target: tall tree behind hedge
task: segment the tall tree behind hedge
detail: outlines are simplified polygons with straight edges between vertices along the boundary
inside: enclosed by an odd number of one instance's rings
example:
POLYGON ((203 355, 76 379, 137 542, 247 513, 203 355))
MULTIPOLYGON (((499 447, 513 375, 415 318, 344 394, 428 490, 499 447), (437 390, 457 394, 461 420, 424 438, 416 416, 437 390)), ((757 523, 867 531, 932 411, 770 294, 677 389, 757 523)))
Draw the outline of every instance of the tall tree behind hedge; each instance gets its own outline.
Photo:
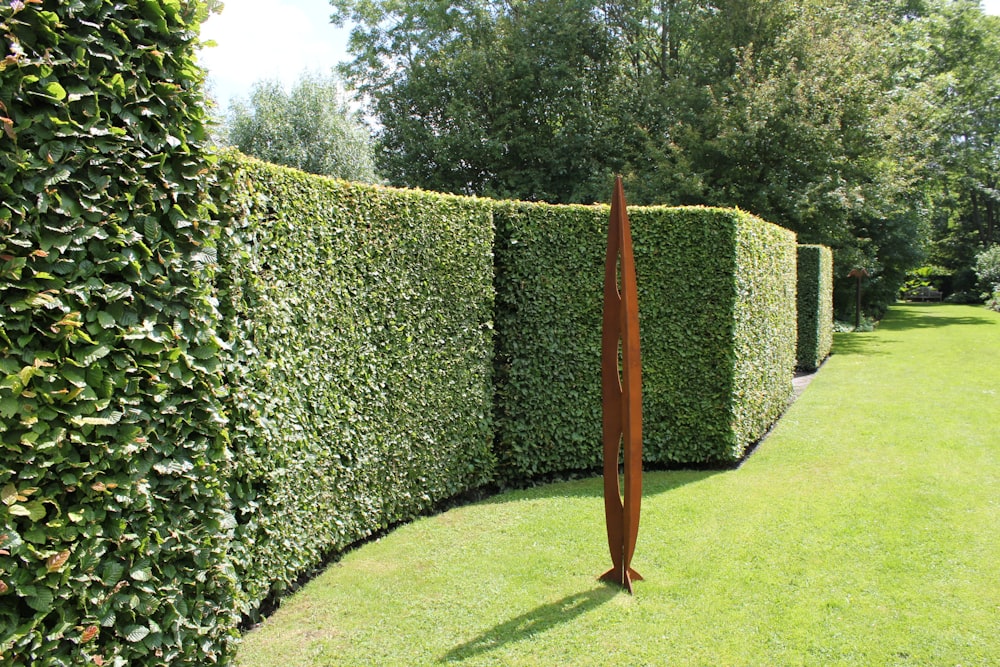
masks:
POLYGON ((220 351, 205 270, 212 260, 204 185, 208 166, 202 76, 193 57, 199 26, 209 7, 197 0, 16 0, 0 4, 0 291, 0 635, 0 663, 7 665, 202 665, 227 661, 234 632, 234 583, 226 554, 232 523, 224 486, 226 445, 217 359, 220 351))
POLYGON ((247 154, 272 163, 297 168, 310 173, 369 183, 376 181, 373 153, 369 132, 345 104, 336 78, 303 73, 287 94, 279 82, 265 80, 255 83, 248 100, 237 99, 231 102, 226 118, 228 143, 247 154))
POLYGON ((934 222, 930 261, 956 272, 966 271, 965 284, 952 284, 959 289, 972 289, 972 266, 976 253, 1000 240, 1000 76, 1000 17, 983 14, 976 0, 956 0, 945 5, 942 11, 926 18, 912 27, 914 47, 920 49, 922 68, 919 114, 914 123, 927 126, 931 141, 923 147, 934 159, 928 161, 926 175, 934 222))
POLYGON ((369 99, 379 122, 379 168, 391 183, 447 192, 565 203, 606 198, 607 180, 615 163, 615 144, 626 122, 612 109, 620 99, 608 93, 615 85, 619 61, 608 26, 590 2, 555 0, 508 3, 474 0, 452 3, 334 0, 336 20, 358 23, 350 40, 357 59, 343 70, 349 81, 369 99))
POLYGON ((335 21, 355 23, 350 48, 357 58, 343 69, 349 80, 365 92, 380 123, 381 158, 392 183, 450 191, 567 203, 606 199, 612 172, 624 172, 632 203, 736 205, 798 232, 802 240, 833 246, 838 267, 863 265, 873 273, 874 310, 890 300, 908 268, 919 260, 924 209, 913 205, 912 187, 917 169, 898 137, 925 129, 901 125, 896 107, 902 82, 893 78, 899 26, 910 20, 916 10, 903 0, 712 0, 510 2, 471 0, 457 3, 333 0, 335 21))

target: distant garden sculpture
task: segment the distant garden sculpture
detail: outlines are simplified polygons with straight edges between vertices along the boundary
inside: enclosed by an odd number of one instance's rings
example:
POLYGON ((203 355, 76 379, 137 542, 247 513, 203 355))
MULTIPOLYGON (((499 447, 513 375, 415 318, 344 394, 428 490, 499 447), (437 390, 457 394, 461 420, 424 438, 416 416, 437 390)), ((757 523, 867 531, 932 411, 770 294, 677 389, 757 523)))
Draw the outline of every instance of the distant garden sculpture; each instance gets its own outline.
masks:
POLYGON ((633 593, 633 582, 643 577, 630 567, 638 532, 642 487, 642 415, 641 370, 636 276, 629 224, 621 178, 617 177, 612 200, 605 269, 603 322, 602 327, 602 383, 604 499, 608 539, 613 565, 612 569, 602 575, 601 580, 618 584, 633 593), (619 485, 619 453, 624 449, 624 490, 619 485))

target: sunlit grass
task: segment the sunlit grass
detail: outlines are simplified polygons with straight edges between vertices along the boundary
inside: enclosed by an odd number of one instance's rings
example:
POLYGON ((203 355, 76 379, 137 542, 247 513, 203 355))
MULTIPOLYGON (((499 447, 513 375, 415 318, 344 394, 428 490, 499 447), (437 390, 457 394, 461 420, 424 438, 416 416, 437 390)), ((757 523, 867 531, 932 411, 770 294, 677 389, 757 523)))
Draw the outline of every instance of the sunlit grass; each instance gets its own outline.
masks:
POLYGON ((1000 358, 1000 315, 974 306, 896 306, 874 333, 837 335, 833 355, 767 440, 738 471, 646 473, 639 542, 633 565, 644 577, 633 598, 595 580, 609 565, 599 478, 507 494, 404 526, 381 540, 354 551, 283 604, 274 616, 244 638, 240 666, 419 665, 446 663, 484 665, 1000 665, 1000 388, 996 372, 1000 358))

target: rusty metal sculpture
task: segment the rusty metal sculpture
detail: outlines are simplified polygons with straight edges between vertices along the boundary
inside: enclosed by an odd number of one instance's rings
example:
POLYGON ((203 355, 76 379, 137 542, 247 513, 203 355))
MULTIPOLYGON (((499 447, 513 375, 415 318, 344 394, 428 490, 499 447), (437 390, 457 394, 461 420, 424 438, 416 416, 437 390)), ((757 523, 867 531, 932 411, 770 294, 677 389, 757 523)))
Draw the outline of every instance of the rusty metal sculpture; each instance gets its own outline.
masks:
POLYGON ((641 374, 636 277, 630 230, 621 178, 617 177, 612 201, 605 269, 602 346, 603 469, 605 510, 608 539, 613 568, 601 576, 601 580, 618 584, 633 593, 632 582, 643 578, 630 565, 635 547, 638 530, 642 487, 642 437, 641 374), (619 455, 622 448, 624 463, 624 490, 619 483, 619 455))

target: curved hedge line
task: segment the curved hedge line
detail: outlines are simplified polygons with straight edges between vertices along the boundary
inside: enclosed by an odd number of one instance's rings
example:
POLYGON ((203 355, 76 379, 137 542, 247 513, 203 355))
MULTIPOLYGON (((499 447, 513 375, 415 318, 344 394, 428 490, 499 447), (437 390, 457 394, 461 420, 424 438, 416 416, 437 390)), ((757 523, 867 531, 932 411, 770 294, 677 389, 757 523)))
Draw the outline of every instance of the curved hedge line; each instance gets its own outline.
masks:
MULTIPOLYGON (((329 554, 444 500, 497 479, 519 481, 550 472, 598 468, 600 461, 600 322, 607 207, 564 207, 488 201, 343 183, 225 154, 213 170, 206 148, 201 73, 192 57, 204 3, 194 0, 30 0, 0 3, 0 309, 0 664, 200 665, 231 662, 237 623, 329 554)), ((660 463, 732 462, 763 433, 790 397, 795 334, 793 234, 732 209, 630 209, 639 277, 647 460, 660 463)))
MULTIPOLYGON (((795 234, 738 211, 721 208, 630 208, 639 290, 644 398, 644 459, 661 464, 736 461, 776 418, 791 397, 795 347, 795 234)), ((515 479, 564 470, 596 468, 600 459, 600 364, 601 286, 608 208, 511 203, 498 205, 494 213, 497 227, 497 452, 502 476, 515 479)))
POLYGON ((798 319, 798 338, 797 361, 798 368, 808 371, 814 370, 819 367, 830 353, 833 345, 833 262, 831 250, 825 246, 815 245, 801 245, 798 249, 797 265, 798 269, 798 292, 797 297, 798 319))
POLYGON ((220 254, 219 291, 233 362, 227 370, 235 476, 232 488, 239 526, 233 552, 246 597, 243 612, 250 615, 271 591, 280 591, 329 554, 389 525, 410 518, 438 502, 490 482, 495 467, 492 451, 492 218, 490 204, 480 200, 351 184, 231 155, 222 160, 221 170, 236 177, 225 198, 220 254))
POLYGON ((228 475, 214 311, 204 268, 210 262, 203 99, 193 53, 200 17, 195 2, 29 0, 0 3, 0 311, 0 623, 0 663, 7 665, 201 665, 227 661, 235 635, 234 580, 227 553, 232 526, 223 479, 228 475))

